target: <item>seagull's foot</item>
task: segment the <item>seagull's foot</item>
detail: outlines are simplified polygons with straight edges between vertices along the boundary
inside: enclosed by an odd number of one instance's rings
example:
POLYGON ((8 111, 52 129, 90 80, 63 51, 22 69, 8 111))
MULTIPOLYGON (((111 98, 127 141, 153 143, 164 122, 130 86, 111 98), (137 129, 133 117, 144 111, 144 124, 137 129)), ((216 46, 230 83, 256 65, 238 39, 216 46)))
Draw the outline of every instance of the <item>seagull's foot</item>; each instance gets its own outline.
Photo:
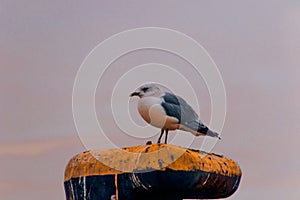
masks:
POLYGON ((162 135, 164 134, 164 129, 161 129, 161 133, 158 139, 157 143, 160 144, 161 142, 162 135))
POLYGON ((166 129, 165 138, 165 144, 167 144, 168 132, 170 130, 166 129))

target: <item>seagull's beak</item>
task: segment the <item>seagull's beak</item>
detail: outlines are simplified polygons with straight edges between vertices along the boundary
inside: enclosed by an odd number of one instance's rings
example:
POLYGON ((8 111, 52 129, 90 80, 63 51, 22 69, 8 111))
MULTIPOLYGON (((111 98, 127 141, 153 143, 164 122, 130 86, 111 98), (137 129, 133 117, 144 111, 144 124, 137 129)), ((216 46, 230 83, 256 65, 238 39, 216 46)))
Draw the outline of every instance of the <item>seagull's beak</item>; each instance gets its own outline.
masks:
POLYGON ((140 92, 134 92, 130 94, 130 97, 137 96, 141 95, 140 94, 140 92))

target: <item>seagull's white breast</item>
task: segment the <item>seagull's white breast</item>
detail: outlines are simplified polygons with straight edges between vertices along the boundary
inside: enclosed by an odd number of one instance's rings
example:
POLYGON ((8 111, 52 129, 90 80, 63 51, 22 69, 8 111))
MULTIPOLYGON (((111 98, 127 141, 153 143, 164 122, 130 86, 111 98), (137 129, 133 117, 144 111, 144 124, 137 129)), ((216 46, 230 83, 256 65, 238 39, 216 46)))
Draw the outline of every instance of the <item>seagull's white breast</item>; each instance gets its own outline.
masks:
POLYGON ((173 130, 178 128, 179 126, 178 121, 177 119, 173 117, 167 116, 165 111, 163 107, 161 105, 162 99, 158 97, 148 96, 150 97, 144 97, 140 99, 139 98, 138 106, 138 110, 143 119, 148 123, 156 127, 161 128, 168 128, 169 130, 173 130))

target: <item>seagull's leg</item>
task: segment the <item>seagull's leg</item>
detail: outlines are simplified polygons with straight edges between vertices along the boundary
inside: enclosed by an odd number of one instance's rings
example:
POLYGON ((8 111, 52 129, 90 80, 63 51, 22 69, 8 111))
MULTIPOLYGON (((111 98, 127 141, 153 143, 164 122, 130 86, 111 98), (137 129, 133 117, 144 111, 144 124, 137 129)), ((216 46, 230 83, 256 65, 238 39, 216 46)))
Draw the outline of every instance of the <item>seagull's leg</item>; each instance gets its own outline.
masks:
POLYGON ((160 135, 157 143, 160 143, 161 141, 162 136, 164 132, 164 129, 161 129, 161 134, 160 135))
POLYGON ((168 131, 168 129, 166 129, 165 140, 165 144, 167 144, 168 131))

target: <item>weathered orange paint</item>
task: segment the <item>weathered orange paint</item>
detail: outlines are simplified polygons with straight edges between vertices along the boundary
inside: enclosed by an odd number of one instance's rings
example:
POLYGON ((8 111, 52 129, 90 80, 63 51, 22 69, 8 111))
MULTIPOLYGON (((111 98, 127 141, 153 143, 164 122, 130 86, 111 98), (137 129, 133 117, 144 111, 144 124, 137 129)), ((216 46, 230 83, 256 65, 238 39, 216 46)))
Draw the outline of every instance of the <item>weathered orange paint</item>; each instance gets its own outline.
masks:
POLYGON ((231 177, 236 176, 241 176, 242 173, 240 168, 237 163, 230 159, 223 156, 184 148, 168 144, 153 144, 149 145, 145 145, 132 147, 128 147, 120 149, 101 150, 92 150, 81 153, 73 157, 68 164, 65 171, 65 182, 72 178, 96 175, 106 175, 128 173, 132 172, 135 170, 147 170, 145 169, 159 170, 163 171, 167 169, 182 171, 198 171, 209 172, 231 177))

